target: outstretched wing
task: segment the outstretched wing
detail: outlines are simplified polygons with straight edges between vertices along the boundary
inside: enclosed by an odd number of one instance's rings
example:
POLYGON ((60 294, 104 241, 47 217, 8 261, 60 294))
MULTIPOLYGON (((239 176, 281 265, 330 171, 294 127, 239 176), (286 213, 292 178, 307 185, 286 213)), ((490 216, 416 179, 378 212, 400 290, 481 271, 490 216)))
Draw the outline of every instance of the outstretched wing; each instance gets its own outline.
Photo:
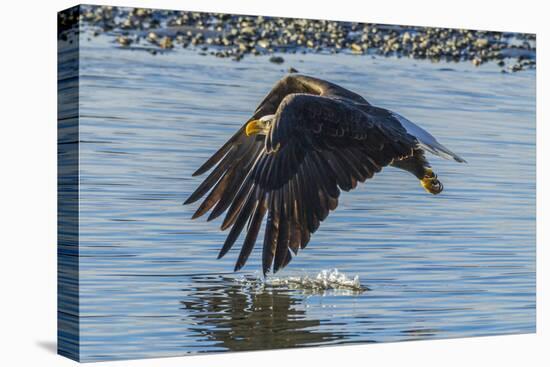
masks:
POLYGON ((185 203, 196 201, 212 189, 195 214, 194 219, 212 209, 209 221, 227 211, 221 230, 231 228, 218 257, 224 256, 231 248, 247 224, 247 232, 235 268, 240 269, 246 262, 255 244, 264 219, 267 214, 263 244, 262 261, 264 274, 273 266, 274 272, 287 265, 295 253, 306 246, 319 225, 337 205, 340 190, 349 191, 395 160, 410 156, 418 141, 399 124, 381 124, 369 114, 369 104, 360 97, 342 88, 312 78, 281 81, 259 106, 253 118, 274 113, 275 119, 267 136, 246 136, 242 128, 195 173, 200 174, 218 164, 207 178, 185 203), (316 93, 307 93, 313 85, 316 93))
MULTIPOLYGON (((361 105, 369 106, 369 104, 364 98, 357 94, 330 82, 308 76, 296 74, 286 76, 277 82, 273 88, 258 106, 249 121, 257 119, 263 116, 275 114, 282 100, 288 95, 294 93, 302 93, 330 97, 343 98, 361 105)), ((242 148, 238 153, 236 148, 245 145, 255 144, 257 146, 261 145, 261 141, 252 139, 245 134, 246 122, 230 139, 197 170, 193 174, 193 176, 201 175, 213 167, 232 150, 231 160, 242 159, 242 148)))
POLYGON ((369 104, 364 98, 357 94, 333 83, 323 80, 303 75, 295 74, 291 74, 278 81, 274 87, 261 103, 256 110, 253 118, 257 118, 275 113, 283 99, 288 95, 294 93, 302 93, 341 99, 345 99, 359 105, 369 106, 369 104))

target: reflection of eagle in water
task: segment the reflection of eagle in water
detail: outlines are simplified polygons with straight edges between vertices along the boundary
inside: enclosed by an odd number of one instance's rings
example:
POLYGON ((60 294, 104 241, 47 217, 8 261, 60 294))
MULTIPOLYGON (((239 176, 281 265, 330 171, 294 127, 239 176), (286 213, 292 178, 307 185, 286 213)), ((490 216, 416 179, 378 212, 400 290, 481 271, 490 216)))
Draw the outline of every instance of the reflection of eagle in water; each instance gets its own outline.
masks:
POLYGON ((258 287, 252 278, 245 283, 239 283, 230 278, 220 279, 208 276, 198 276, 193 278, 196 289, 184 290, 185 294, 181 303, 185 313, 183 321, 192 333, 197 335, 196 342, 214 342, 215 347, 235 351, 271 349, 333 344, 337 343, 350 335, 345 330, 336 331, 321 327, 321 321, 306 313, 306 307, 300 295, 288 289, 269 286, 258 287))
POLYGON ((372 105, 359 95, 327 81, 300 75, 290 75, 279 81, 260 104, 251 118, 211 157, 193 175, 199 175, 216 166, 184 204, 195 202, 210 191, 192 218, 197 218, 212 209, 208 220, 212 220, 228 210, 222 225, 222 230, 232 228, 218 256, 223 257, 233 245, 247 224, 247 232, 235 267, 238 271, 246 262, 255 244, 263 219, 267 213, 262 259, 264 275, 273 266, 274 272, 287 265, 298 249, 305 247, 320 224, 337 205, 340 190, 349 191, 388 165, 400 168, 412 173, 429 193, 439 194, 443 187, 424 156, 425 151, 460 162, 464 160, 439 143, 432 135, 398 114, 372 105))

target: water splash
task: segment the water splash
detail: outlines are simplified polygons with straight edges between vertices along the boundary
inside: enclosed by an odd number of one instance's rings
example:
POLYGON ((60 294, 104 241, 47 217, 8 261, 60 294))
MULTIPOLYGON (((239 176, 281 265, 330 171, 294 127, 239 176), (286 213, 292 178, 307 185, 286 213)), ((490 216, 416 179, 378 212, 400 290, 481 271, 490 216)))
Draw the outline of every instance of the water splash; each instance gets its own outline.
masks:
POLYGON ((367 289, 360 284, 359 276, 357 274, 352 278, 343 273, 339 272, 338 269, 332 269, 328 270, 323 270, 313 277, 306 275, 295 277, 291 276, 278 278, 271 278, 265 281, 275 287, 282 286, 288 287, 294 289, 317 290, 344 290, 363 291, 367 289))
POLYGON ((312 276, 305 274, 300 276, 270 277, 264 280, 258 273, 255 277, 246 276, 236 279, 240 284, 250 289, 279 289, 283 288, 297 290, 302 290, 308 293, 323 293, 326 291, 336 291, 347 294, 358 294, 368 290, 366 286, 361 285, 360 280, 358 275, 350 277, 336 269, 321 270, 318 274, 312 276))

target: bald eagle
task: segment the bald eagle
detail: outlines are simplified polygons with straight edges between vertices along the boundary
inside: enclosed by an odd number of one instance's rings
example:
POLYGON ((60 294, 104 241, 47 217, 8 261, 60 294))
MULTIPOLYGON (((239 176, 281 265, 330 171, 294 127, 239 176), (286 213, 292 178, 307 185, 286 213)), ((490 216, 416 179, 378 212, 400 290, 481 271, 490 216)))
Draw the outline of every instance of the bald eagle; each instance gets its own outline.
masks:
POLYGON ((321 223, 337 205, 341 190, 349 191, 389 165, 408 171, 418 178, 423 188, 431 194, 438 194, 444 189, 425 157, 425 151, 458 162, 466 162, 440 143, 428 132, 395 112, 371 105, 360 95, 327 81, 303 75, 291 74, 279 80, 257 108, 251 118, 216 152, 192 175, 200 175, 212 169, 208 176, 183 204, 193 203, 208 194, 193 216, 197 218, 211 210, 208 222, 227 212, 220 229, 231 229, 217 258, 223 257, 232 247, 246 225, 246 235, 234 268, 236 272, 244 266, 255 244, 265 216, 267 215, 262 252, 262 265, 264 277, 272 267, 274 273, 286 266, 299 249, 304 249, 321 223))

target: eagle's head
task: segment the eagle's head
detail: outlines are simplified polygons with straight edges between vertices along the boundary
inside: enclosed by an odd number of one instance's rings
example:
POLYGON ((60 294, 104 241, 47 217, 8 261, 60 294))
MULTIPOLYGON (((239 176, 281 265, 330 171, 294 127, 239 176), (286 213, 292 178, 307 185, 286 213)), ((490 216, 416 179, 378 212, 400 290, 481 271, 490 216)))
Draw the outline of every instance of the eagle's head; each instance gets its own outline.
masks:
POLYGON ((259 119, 249 121, 246 126, 245 131, 247 136, 255 135, 259 134, 260 135, 267 135, 271 126, 271 125, 275 118, 274 114, 269 115, 265 115, 259 119))

